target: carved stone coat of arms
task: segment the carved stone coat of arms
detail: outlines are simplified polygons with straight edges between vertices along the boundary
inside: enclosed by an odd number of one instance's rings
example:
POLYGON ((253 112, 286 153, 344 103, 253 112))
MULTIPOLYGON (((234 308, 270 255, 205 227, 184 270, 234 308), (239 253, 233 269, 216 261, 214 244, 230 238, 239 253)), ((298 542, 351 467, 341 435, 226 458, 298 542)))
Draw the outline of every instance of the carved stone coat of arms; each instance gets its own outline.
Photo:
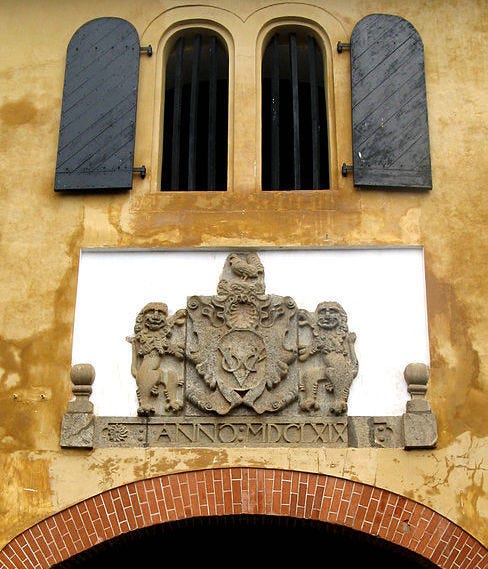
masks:
POLYGON ((341 304, 333 300, 320 301, 313 312, 298 307, 291 297, 266 293, 265 270, 257 252, 231 252, 227 255, 214 296, 193 295, 187 298, 187 305, 170 315, 166 303, 158 301, 147 303, 136 316, 133 335, 127 338, 132 350, 131 373, 134 379, 138 402, 137 417, 95 417, 89 397, 96 372, 88 363, 72 367, 73 400, 63 418, 62 447, 119 446, 277 445, 294 446, 377 446, 415 448, 433 447, 437 439, 435 418, 425 397, 429 369, 424 364, 412 364, 405 369, 405 378, 413 399, 407 403, 407 413, 397 417, 348 417, 348 399, 351 386, 358 373, 358 362, 355 351, 356 333, 349 331, 347 314, 341 304))
POLYGON ((169 317, 165 303, 149 303, 137 316, 134 336, 129 339, 133 346, 132 373, 137 383, 140 417, 158 414, 179 414, 184 407, 187 415, 217 414, 222 415, 282 414, 286 412, 340 416, 346 414, 349 389, 359 369, 354 349, 355 334, 348 331, 346 313, 339 303, 325 301, 319 304, 315 314, 298 308, 293 298, 266 294, 264 268, 257 253, 230 253, 225 262, 215 296, 190 296, 186 308, 169 317), (165 408, 158 411, 157 400, 162 395, 165 408), (294 404, 294 409, 286 409, 294 404))

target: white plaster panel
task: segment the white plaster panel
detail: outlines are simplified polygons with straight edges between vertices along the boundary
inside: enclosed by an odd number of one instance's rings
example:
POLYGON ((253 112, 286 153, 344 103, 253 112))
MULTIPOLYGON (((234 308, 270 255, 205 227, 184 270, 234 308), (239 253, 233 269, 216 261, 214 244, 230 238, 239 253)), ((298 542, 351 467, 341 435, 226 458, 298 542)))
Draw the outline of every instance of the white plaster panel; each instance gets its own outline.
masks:
MULTIPOLYGON (((350 391, 348 415, 368 416, 401 415, 409 398, 403 375, 404 367, 411 362, 422 362, 429 365, 429 349, 423 251, 419 246, 398 248, 294 249, 258 250, 265 271, 266 293, 293 297, 299 307, 314 311, 319 302, 326 300, 339 302, 347 312, 349 329, 357 334, 356 351, 359 363, 359 372, 350 391)), ((131 375, 131 346, 125 338, 132 335, 135 318, 145 304, 153 301, 166 302, 170 313, 185 307, 188 295, 214 295, 228 250, 161 250, 83 249, 80 260, 73 340, 72 363, 92 363, 96 373, 91 400, 97 415, 114 416, 136 416, 137 404, 134 379, 131 375)))

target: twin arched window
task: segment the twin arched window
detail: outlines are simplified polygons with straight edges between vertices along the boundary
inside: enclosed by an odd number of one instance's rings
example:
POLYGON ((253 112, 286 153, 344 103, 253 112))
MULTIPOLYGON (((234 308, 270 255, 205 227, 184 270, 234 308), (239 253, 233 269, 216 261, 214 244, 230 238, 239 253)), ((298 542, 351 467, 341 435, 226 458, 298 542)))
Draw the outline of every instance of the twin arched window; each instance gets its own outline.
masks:
MULTIPOLYGON (((402 17, 386 14, 370 14, 354 25, 350 41, 352 120, 352 168, 355 187, 428 189, 432 187, 423 49, 422 40, 412 25, 402 17)), ((144 167, 134 167, 135 124, 141 47, 137 31, 131 23, 121 18, 107 17, 89 21, 77 30, 68 45, 54 187, 55 191, 95 191, 131 189, 134 172, 144 173, 144 167)), ((261 61, 261 185, 263 190, 314 190, 329 188, 329 150, 326 99, 325 70, 321 47, 311 31, 303 26, 280 26, 264 45, 261 61)), ((229 65, 227 49, 221 38, 211 30, 192 28, 178 35, 168 54, 165 72, 164 120, 161 191, 196 190, 226 191, 228 184, 228 151, 229 65)))
MULTIPOLYGON (((262 60, 262 190, 287 190, 328 188, 328 153, 323 61, 321 52, 314 37, 305 31, 282 30, 275 33, 267 43, 262 60)), ((227 156, 228 58, 226 49, 219 37, 204 30, 180 35, 170 52, 166 67, 162 177, 162 190, 225 190, 227 186, 227 156)))

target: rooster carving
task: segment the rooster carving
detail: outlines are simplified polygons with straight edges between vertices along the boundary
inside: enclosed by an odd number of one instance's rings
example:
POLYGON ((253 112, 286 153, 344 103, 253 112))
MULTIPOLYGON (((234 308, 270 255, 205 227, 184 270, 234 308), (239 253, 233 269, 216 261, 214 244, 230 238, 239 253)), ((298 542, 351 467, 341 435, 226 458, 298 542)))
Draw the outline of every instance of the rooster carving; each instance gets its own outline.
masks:
POLYGON ((264 274, 264 267, 256 254, 252 253, 242 256, 235 253, 231 253, 228 258, 231 269, 234 274, 246 281, 249 279, 253 280, 264 274))

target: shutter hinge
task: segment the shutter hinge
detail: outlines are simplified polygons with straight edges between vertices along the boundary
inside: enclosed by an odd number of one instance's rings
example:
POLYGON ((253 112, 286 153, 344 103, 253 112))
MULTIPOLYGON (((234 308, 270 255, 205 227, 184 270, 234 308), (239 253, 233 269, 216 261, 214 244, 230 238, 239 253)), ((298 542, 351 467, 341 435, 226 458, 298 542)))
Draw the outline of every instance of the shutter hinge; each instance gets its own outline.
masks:
POLYGON ((346 177, 348 174, 348 172, 353 172, 353 165, 346 165, 346 163, 343 163, 342 166, 341 170, 342 176, 346 177))
POLYGON ((140 167, 133 167, 132 171, 134 172, 132 173, 140 173, 140 177, 143 179, 145 178, 146 174, 146 168, 144 165, 140 167))
POLYGON ((150 57, 151 55, 152 57, 152 46, 150 45, 146 46, 141 46, 139 50, 140 54, 145 53, 150 57))
POLYGON ((350 43, 344 43, 339 41, 337 44, 337 51, 338 53, 342 53, 344 49, 350 49, 351 45, 350 43))

